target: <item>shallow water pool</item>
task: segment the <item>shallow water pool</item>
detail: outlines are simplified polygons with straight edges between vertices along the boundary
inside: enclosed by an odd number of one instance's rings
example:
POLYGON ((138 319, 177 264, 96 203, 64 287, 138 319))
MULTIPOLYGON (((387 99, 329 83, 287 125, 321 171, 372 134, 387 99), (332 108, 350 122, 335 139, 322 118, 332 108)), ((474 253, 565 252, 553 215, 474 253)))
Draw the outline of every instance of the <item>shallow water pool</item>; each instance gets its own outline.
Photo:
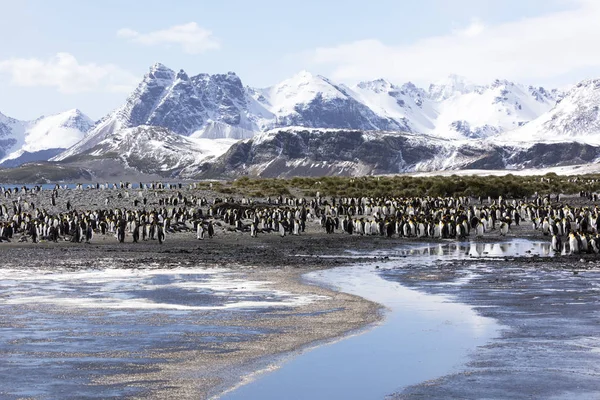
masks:
MULTIPOLYGON (((336 342, 309 350, 296 357, 285 360, 280 368, 270 367, 275 371, 255 376, 253 381, 220 397, 228 400, 249 399, 380 399, 407 386, 446 375, 464 364, 468 359, 469 354, 498 334, 501 327, 492 319, 480 316, 471 308, 448 297, 423 293, 403 286, 386 278, 376 267, 385 264, 375 262, 364 265, 338 268, 306 274, 305 279, 310 282, 330 287, 365 298, 386 306, 385 318, 379 325, 336 342)), ((386 268, 400 268, 409 263, 430 263, 475 257, 552 256, 549 243, 516 239, 505 243, 450 243, 408 245, 389 251, 375 251, 366 256, 387 257, 386 268)))

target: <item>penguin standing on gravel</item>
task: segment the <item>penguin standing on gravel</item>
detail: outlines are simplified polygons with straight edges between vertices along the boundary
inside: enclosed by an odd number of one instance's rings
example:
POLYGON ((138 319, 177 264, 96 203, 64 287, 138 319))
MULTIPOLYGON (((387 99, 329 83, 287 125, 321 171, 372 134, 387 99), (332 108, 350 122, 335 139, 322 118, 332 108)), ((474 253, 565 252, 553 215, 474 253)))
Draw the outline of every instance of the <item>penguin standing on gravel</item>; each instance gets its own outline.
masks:
POLYGON ((199 240, 203 240, 205 235, 204 228, 202 222, 198 222, 197 227, 197 239, 199 240))
POLYGON ((281 237, 285 237, 285 226, 282 220, 281 222, 280 220, 279 225, 279 233, 281 237))
POLYGON ((138 224, 134 221, 133 224, 133 234, 132 232, 133 241, 134 243, 138 243, 140 235, 140 228, 138 224))
POLYGON ((32 242, 34 243, 38 243, 39 241, 39 237, 37 227, 35 224, 31 224, 31 228, 30 231, 32 238, 32 242))
POLYGON ((561 237, 555 234, 552 236, 551 247, 554 252, 561 252, 562 250, 562 241, 561 237))
POLYGON ((120 243, 124 243, 125 237, 125 225, 126 227, 125 221, 119 221, 117 229, 117 238, 119 242, 120 243))
POLYGON ((572 254, 578 254, 579 252, 579 241, 578 239, 572 231, 569 235, 569 253, 572 254))
POLYGON ((86 243, 90 243, 93 238, 93 230, 92 225, 91 223, 87 223, 87 225, 85 235, 85 239, 86 243))
POLYGON ((162 224, 158 224, 157 227, 157 236, 159 243, 160 244, 162 244, 164 242, 165 238, 165 231, 162 224))
POLYGON ((596 254, 600 253, 600 244, 597 236, 595 237, 590 238, 589 245, 591 251, 596 254))
POLYGON ((503 221, 500 225, 500 236, 507 236, 509 230, 509 226, 508 223, 503 221))

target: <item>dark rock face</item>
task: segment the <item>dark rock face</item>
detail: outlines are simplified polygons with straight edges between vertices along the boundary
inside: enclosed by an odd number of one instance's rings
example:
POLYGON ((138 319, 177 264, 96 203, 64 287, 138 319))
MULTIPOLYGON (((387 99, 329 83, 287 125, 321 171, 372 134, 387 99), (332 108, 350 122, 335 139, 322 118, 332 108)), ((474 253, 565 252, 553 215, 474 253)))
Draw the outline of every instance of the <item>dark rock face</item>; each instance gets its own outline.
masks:
POLYGON ((563 143, 555 143, 551 144, 541 143, 536 144, 529 148, 512 154, 505 150, 508 165, 514 164, 525 167, 531 167, 540 168, 552 166, 573 165, 592 162, 600 156, 600 147, 574 142, 567 142, 563 143))
POLYGON ((3 158, 9 154, 6 150, 11 148, 16 145, 17 141, 15 139, 11 138, 0 138, 0 158, 3 158))
POLYGON ((267 177, 282 176, 310 175, 314 176, 335 174, 348 175, 355 173, 389 173, 397 173, 410 170, 416 163, 434 158, 438 150, 433 146, 417 143, 402 135, 374 133, 365 134, 360 131, 317 131, 301 130, 295 131, 283 130, 273 134, 266 140, 253 140, 237 143, 213 164, 208 173, 212 175, 235 175, 250 171, 255 167, 260 167, 259 175, 267 177))
POLYGON ((289 115, 278 119, 276 125, 280 127, 291 126, 300 126, 320 128, 350 129, 369 130, 405 130, 406 132, 407 127, 401 126, 396 122, 392 120, 379 117, 366 106, 351 98, 342 99, 342 98, 327 100, 319 94, 311 102, 296 106, 295 110, 297 114, 289 115))
POLYGON ((600 147, 576 143, 537 144, 529 148, 521 148, 485 145, 480 142, 454 147, 447 142, 441 141, 416 140, 414 135, 340 130, 336 131, 300 130, 282 130, 268 135, 233 145, 228 152, 204 168, 201 176, 222 176, 233 177, 246 174, 268 177, 339 175, 390 174, 426 169, 435 170, 441 165, 443 169, 505 169, 540 168, 562 165, 572 165, 592 162, 600 156, 600 147), (456 159, 455 163, 443 164, 450 158, 456 159))
POLYGON ((167 128, 174 132, 187 136, 199 129, 210 119, 236 126, 242 124, 242 114, 247 111, 247 107, 245 90, 240 79, 234 73, 210 75, 206 74, 200 74, 191 78, 183 71, 176 73, 161 64, 155 64, 136 89, 129 97, 126 104, 119 113, 118 118, 122 120, 125 127, 133 127, 143 125, 152 125, 167 128))
POLYGON ((600 147, 573 142, 565 142, 563 143, 538 143, 529 148, 501 147, 495 146, 488 150, 485 156, 464 166, 464 168, 471 169, 540 168, 556 166, 574 165, 594 162, 600 155, 600 147))

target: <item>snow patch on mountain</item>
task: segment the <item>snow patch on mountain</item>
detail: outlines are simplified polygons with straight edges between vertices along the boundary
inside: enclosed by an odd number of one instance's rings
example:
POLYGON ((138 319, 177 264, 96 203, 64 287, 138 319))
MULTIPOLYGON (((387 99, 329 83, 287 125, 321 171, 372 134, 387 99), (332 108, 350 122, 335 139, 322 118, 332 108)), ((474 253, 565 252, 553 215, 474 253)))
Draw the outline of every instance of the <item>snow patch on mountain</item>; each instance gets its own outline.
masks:
POLYGON ((350 129, 405 130, 406 126, 376 112, 356 98, 350 89, 342 85, 338 85, 322 76, 303 71, 298 74, 274 86, 264 89, 250 89, 249 92, 253 99, 271 113, 272 119, 262 118, 259 127, 262 131, 278 127, 293 126, 299 126, 319 128, 339 128, 350 129))
POLYGON ((447 139, 458 140, 469 138, 475 139, 490 137, 509 130, 516 129, 551 109, 560 97, 559 91, 548 91, 543 88, 528 87, 504 80, 497 80, 486 86, 468 83, 464 78, 453 75, 447 79, 431 85, 427 92, 409 82, 399 87, 382 79, 369 82, 362 82, 352 88, 355 98, 367 106, 379 115, 389 118, 407 127, 406 131, 430 134, 447 139))
POLYGON ((399 87, 383 79, 367 82, 362 82, 352 88, 352 93, 357 100, 366 105, 377 114, 395 121, 400 125, 405 127, 404 131, 426 133, 435 129, 435 120, 437 117, 437 111, 434 104, 427 97, 427 93, 410 82, 399 87))
POLYGON ((559 100, 557 105, 551 110, 525 125, 522 128, 507 132, 495 138, 496 142, 504 144, 512 143, 518 146, 529 146, 536 143, 577 142, 593 145, 600 145, 600 79, 593 79, 581 82, 575 86, 559 100))
POLYGON ((307 71, 302 71, 291 78, 274 86, 261 91, 264 97, 261 103, 270 111, 275 115, 284 116, 296 113, 296 107, 301 104, 309 104, 318 96, 323 100, 328 101, 336 99, 344 100, 348 97, 326 78, 321 76, 315 76, 307 71))
POLYGON ((455 74, 452 74, 447 77, 434 83, 430 84, 428 91, 429 97, 433 102, 441 102, 460 95, 481 91, 485 88, 468 81, 466 78, 455 74))
POLYGON ((233 126, 222 122, 214 121, 208 121, 208 123, 201 129, 191 134, 190 138, 219 139, 225 139, 238 140, 250 138, 254 136, 255 132, 237 126, 233 126))
POLYGON ((0 163, 18 158, 27 153, 38 153, 55 149, 65 149, 79 142, 93 125, 93 121, 76 108, 65 112, 45 117, 41 117, 33 121, 20 121, 6 117, 0 114, 0 146, 4 152, 4 156, 0 159, 0 163))
POLYGON ((542 96, 537 92, 533 92, 527 87, 507 81, 496 80, 490 86, 478 88, 474 91, 451 97, 438 105, 439 117, 437 121, 435 132, 438 135, 452 138, 458 135, 483 138, 507 131, 516 129, 550 110, 556 104, 556 96, 548 94, 542 96))
POLYGON ((116 157, 123 161, 127 166, 145 173, 178 173, 183 169, 197 166, 208 160, 219 156, 226 152, 235 141, 226 139, 217 140, 190 138, 172 132, 166 128, 142 125, 137 127, 123 129, 112 134, 85 152, 83 156, 100 157, 116 157))

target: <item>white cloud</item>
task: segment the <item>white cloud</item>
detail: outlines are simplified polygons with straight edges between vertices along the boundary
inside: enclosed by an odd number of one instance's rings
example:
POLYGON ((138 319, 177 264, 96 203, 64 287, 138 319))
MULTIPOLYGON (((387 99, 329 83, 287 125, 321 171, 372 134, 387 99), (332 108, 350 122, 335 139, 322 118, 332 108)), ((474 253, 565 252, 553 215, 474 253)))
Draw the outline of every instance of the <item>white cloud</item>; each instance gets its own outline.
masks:
POLYGON ((483 23, 479 19, 475 18, 471 22, 466 28, 454 30, 453 33, 458 36, 474 37, 480 34, 484 31, 485 27, 483 23))
POLYGON ((133 42, 148 46, 166 44, 172 44, 181 45, 184 52, 191 54, 199 54, 211 50, 220 49, 220 42, 213 36, 212 32, 199 26, 194 22, 175 26, 166 29, 146 33, 140 33, 134 30, 127 28, 120 29, 117 33, 117 36, 128 39, 133 42))
POLYGON ((44 86, 57 88, 59 92, 65 93, 98 92, 129 92, 138 80, 132 74, 112 64, 105 64, 101 65, 92 63, 80 64, 74 56, 68 53, 58 53, 53 57, 47 60, 42 60, 35 58, 16 58, 0 61, 0 73, 8 73, 11 77, 11 83, 16 86, 33 87, 44 86))
POLYGON ((308 62, 334 78, 346 82, 384 77, 399 82, 410 80, 418 82, 430 82, 453 73, 466 76, 481 84, 497 78, 504 78, 522 81, 549 81, 578 71, 600 67, 600 53, 597 49, 600 42, 600 0, 570 0, 571 9, 496 25, 486 25, 475 18, 467 28, 455 30, 445 35, 421 39, 409 45, 386 44, 374 39, 367 39, 325 48, 318 48, 304 55, 308 62))

